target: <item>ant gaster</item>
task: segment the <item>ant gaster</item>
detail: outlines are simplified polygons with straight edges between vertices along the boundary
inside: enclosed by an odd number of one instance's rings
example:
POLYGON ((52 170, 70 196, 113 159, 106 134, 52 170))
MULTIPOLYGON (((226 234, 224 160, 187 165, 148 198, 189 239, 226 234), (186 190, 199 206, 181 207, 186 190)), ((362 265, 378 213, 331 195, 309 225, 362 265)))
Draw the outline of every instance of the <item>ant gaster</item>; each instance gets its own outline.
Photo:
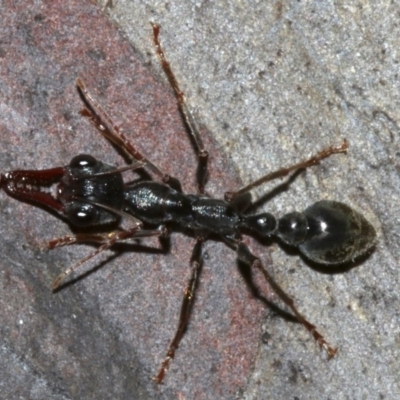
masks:
POLYGON ((195 122, 159 42, 159 25, 153 25, 154 43, 159 58, 177 98, 179 107, 198 156, 197 180, 198 194, 184 194, 178 180, 162 172, 135 147, 119 130, 105 111, 87 90, 82 81, 77 79, 77 87, 86 107, 82 112, 102 134, 107 139, 128 157, 130 163, 127 167, 118 168, 104 163, 89 155, 82 154, 73 158, 68 166, 44 170, 16 170, 0 175, 1 188, 8 194, 20 200, 40 205, 50 209, 78 228, 117 225, 123 220, 129 219, 134 225, 128 229, 119 228, 111 232, 94 234, 82 233, 50 241, 49 248, 84 242, 92 242, 100 245, 97 249, 59 275, 53 283, 53 290, 57 289, 65 278, 85 262, 99 253, 126 239, 168 235, 171 223, 192 231, 196 240, 190 261, 191 276, 184 294, 177 330, 154 381, 161 383, 185 331, 189 320, 196 288, 198 284, 202 260, 202 244, 210 235, 218 237, 236 252, 239 260, 260 271, 276 293, 331 358, 336 352, 316 329, 297 309, 293 301, 273 279, 258 257, 253 254, 242 239, 242 232, 251 233, 263 238, 276 236, 288 245, 296 247, 307 258, 322 265, 335 265, 350 262, 364 254, 375 245, 376 231, 363 216, 345 204, 334 201, 319 201, 302 212, 292 212, 278 219, 268 212, 249 216, 245 210, 251 205, 250 190, 266 182, 315 165, 333 154, 346 152, 349 144, 344 140, 340 146, 327 148, 305 161, 266 175, 235 192, 226 192, 224 200, 210 198, 205 191, 208 157, 195 122), (122 171, 145 168, 157 177, 159 181, 143 180, 127 183, 122 180, 122 171), (57 189, 55 194, 40 188, 55 185, 57 189))

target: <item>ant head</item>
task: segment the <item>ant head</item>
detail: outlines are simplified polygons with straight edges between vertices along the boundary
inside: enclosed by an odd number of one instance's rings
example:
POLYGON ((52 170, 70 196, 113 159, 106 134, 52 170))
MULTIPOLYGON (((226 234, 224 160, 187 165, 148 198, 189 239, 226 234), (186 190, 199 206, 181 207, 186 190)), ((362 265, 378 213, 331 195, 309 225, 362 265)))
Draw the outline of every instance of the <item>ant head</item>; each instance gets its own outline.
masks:
POLYGON ((57 199, 63 204, 64 208, 63 214, 73 226, 84 227, 113 223, 117 222, 120 218, 118 214, 122 208, 124 200, 124 185, 121 173, 116 171, 114 167, 97 160, 93 156, 85 154, 81 154, 72 159, 57 187, 57 199))

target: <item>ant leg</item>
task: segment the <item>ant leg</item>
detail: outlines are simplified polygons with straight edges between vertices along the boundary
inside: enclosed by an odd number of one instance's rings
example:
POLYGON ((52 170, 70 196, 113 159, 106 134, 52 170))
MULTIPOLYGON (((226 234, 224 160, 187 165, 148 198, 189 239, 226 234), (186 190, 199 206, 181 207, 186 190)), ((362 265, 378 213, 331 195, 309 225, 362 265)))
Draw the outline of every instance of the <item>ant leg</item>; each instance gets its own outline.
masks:
POLYGON ((116 243, 124 240, 130 238, 153 236, 160 236, 164 235, 166 231, 161 227, 160 229, 145 231, 147 230, 141 230, 141 224, 127 230, 116 231, 102 235, 100 234, 82 234, 75 236, 67 236, 63 238, 53 240, 49 242, 49 248, 51 248, 82 242, 92 242, 102 244, 99 248, 92 252, 72 266, 63 271, 54 281, 52 285, 52 289, 53 291, 57 289, 65 278, 89 260, 105 250, 109 249, 111 247, 116 243))
POLYGON ((77 87, 86 108, 81 111, 82 115, 89 118, 91 122, 98 130, 102 135, 119 149, 133 162, 140 162, 164 182, 174 189, 183 192, 179 180, 164 173, 154 164, 148 159, 142 155, 139 151, 121 132, 118 127, 104 109, 90 93, 81 79, 77 78, 77 87))
MULTIPOLYGON (((67 235, 63 237, 50 240, 47 245, 49 249, 81 243, 93 243, 101 245, 107 243, 110 239, 112 237, 124 231, 115 231, 111 232, 95 234, 85 234, 67 235)), ((140 230, 135 233, 131 236, 123 239, 137 238, 146 237, 157 236, 168 237, 168 231, 166 227, 162 226, 162 227, 152 230, 140 230)))
POLYGON ((318 164, 322 160, 334 154, 342 153, 346 153, 348 147, 348 143, 346 139, 344 139, 341 145, 336 147, 332 146, 322 150, 318 153, 307 160, 303 161, 292 166, 286 168, 282 168, 274 172, 268 174, 262 177, 243 187, 235 192, 225 192, 225 200, 230 202, 234 201, 237 197, 242 195, 248 192, 252 189, 259 186, 264 183, 278 178, 282 178, 292 172, 298 171, 312 166, 318 164))
POLYGON ((198 165, 196 175, 197 184, 199 193, 204 194, 205 192, 205 186, 207 179, 208 172, 207 168, 209 155, 207 150, 205 150, 203 142, 201 138, 199 130, 194 118, 186 102, 185 94, 181 90, 177 80, 172 71, 170 64, 167 60, 159 40, 160 25, 152 23, 153 30, 154 44, 163 69, 173 89, 178 102, 179 109, 188 128, 188 132, 197 152, 198 160, 198 165))
POLYGON ((180 342, 185 332, 191 315, 192 307, 196 289, 198 285, 202 265, 201 252, 201 248, 204 238, 198 237, 191 256, 192 273, 189 281, 184 293, 184 297, 182 302, 178 326, 174 337, 168 349, 167 354, 161 365, 158 374, 153 379, 156 383, 161 384, 168 369, 171 359, 174 359, 175 351, 179 346, 180 342))
POLYGON ((328 359, 334 357, 337 351, 337 348, 332 348, 329 344, 317 330, 315 325, 311 324, 297 309, 292 298, 279 286, 263 266, 259 258, 253 255, 244 243, 240 242, 236 247, 238 258, 253 267, 261 271, 267 281, 274 291, 279 297, 292 311, 300 323, 310 332, 321 348, 322 348, 328 353, 328 359))

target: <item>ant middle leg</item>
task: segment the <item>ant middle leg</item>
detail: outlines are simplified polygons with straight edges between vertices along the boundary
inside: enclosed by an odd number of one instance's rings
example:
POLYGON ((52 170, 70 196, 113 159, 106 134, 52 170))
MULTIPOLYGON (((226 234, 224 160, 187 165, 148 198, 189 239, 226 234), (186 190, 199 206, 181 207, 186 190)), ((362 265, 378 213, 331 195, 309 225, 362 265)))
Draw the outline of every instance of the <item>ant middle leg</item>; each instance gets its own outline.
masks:
POLYGON ((191 260, 192 271, 190 279, 185 290, 180 312, 178 327, 174 337, 169 346, 166 357, 165 357, 157 374, 153 379, 156 383, 161 384, 169 367, 170 362, 174 357, 176 349, 178 348, 181 340, 185 332, 190 319, 196 289, 198 285, 200 275, 202 266, 202 244, 205 238, 201 237, 198 237, 192 253, 191 260))
POLYGON ((260 259, 251 253, 248 247, 241 241, 236 247, 236 251, 239 259, 248 265, 259 270, 261 272, 268 283, 284 304, 290 308, 299 322, 310 332, 321 348, 322 348, 328 353, 328 360, 335 356, 337 349, 330 346, 321 334, 317 331, 316 326, 311 323, 300 313, 295 305, 293 300, 277 283, 263 266, 260 259))
POLYGON ((235 202, 237 198, 242 196, 262 184, 275 179, 284 177, 293 172, 305 169, 317 164, 322 160, 334 154, 342 153, 346 153, 348 148, 348 143, 345 138, 340 146, 331 146, 321 151, 307 160, 301 162, 285 168, 282 168, 278 170, 268 174, 256 180, 234 192, 225 192, 225 200, 231 202, 235 202))
POLYGON ((205 148, 196 122, 187 104, 184 92, 181 91, 177 80, 172 71, 170 64, 166 58, 159 39, 160 25, 152 23, 154 44, 163 69, 173 89, 178 102, 179 109, 188 128, 188 132, 196 150, 198 159, 198 165, 196 175, 198 193, 205 194, 205 186, 208 175, 208 161, 209 153, 205 148))
POLYGON ((98 130, 102 135, 119 149, 127 156, 130 161, 135 163, 140 162, 165 183, 177 191, 182 192, 182 188, 178 179, 164 173, 153 163, 142 154, 122 133, 104 109, 87 89, 82 80, 78 77, 77 82, 77 88, 86 107, 81 111, 81 115, 87 117, 90 121, 98 130))

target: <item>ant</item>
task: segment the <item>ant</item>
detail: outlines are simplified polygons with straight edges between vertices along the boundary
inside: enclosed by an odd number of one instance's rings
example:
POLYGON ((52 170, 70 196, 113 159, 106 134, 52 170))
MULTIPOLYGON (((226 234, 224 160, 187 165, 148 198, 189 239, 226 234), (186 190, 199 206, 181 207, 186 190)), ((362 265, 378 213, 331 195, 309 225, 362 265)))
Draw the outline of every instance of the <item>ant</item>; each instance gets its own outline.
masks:
POLYGON ((337 352, 298 310, 290 296, 276 283, 259 258, 252 253, 241 237, 243 233, 252 234, 261 238, 277 237, 285 244, 296 247, 304 256, 313 262, 324 265, 337 265, 350 262, 363 255, 374 246, 376 239, 375 229, 362 215, 343 203, 323 200, 315 203, 302 212, 292 212, 277 219, 270 213, 250 215, 246 212, 252 205, 250 190, 267 182, 313 166, 333 154, 346 153, 349 145, 345 139, 340 146, 326 148, 307 160, 268 174, 234 192, 226 192, 224 200, 211 198, 206 192, 208 153, 205 149, 197 126, 159 41, 160 26, 153 24, 153 37, 155 48, 163 69, 174 91, 182 115, 198 156, 197 175, 198 194, 184 194, 179 180, 163 172, 140 152, 120 131, 106 112, 88 91, 81 79, 77 79, 77 89, 85 105, 81 114, 89 119, 102 135, 130 160, 127 166, 118 168, 104 163, 89 155, 83 154, 73 157, 68 166, 42 170, 15 170, 0 175, 0 187, 10 196, 48 209, 84 232, 49 241, 49 248, 85 242, 98 244, 97 249, 61 273, 53 282, 52 289, 57 291, 64 279, 88 260, 117 243, 128 239, 155 236, 160 238, 168 237, 170 230, 177 226, 184 230, 190 230, 196 239, 190 262, 191 276, 184 292, 177 329, 154 381, 161 384, 189 323, 195 293, 200 277, 202 261, 202 246, 205 240, 216 237, 235 251, 239 260, 260 271, 277 295, 292 311, 299 322, 310 332, 321 348, 327 352, 329 360, 337 352), (123 171, 145 169, 155 175, 159 180, 138 180, 126 184, 122 177, 123 171), (101 233, 87 233, 86 228, 103 229, 101 233), (129 220, 132 225, 128 228, 121 228, 120 223, 129 220), (56 185, 56 191, 49 191, 52 185, 56 185))

